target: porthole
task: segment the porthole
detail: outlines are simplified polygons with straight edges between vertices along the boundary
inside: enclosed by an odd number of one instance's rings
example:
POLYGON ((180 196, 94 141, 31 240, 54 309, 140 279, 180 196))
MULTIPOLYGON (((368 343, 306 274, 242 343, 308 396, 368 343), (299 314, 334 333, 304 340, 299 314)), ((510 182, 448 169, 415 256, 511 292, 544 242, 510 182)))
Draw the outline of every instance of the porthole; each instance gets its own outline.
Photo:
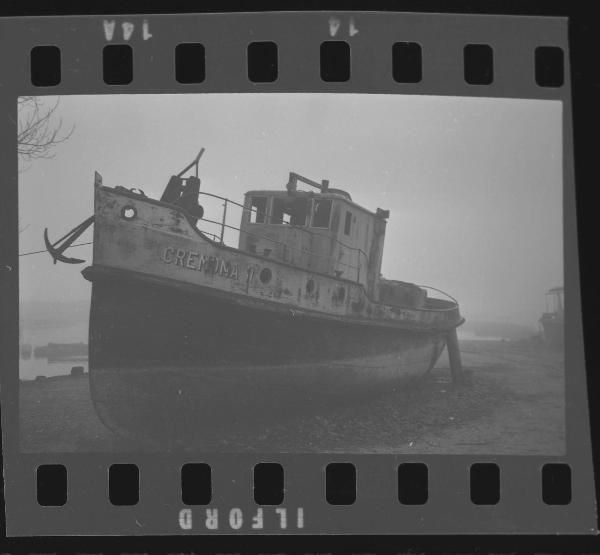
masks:
POLYGON ((272 273, 270 269, 265 267, 261 271, 259 275, 259 277, 260 281, 264 284, 268 284, 271 280, 272 276, 272 273))
POLYGON ((307 294, 311 294, 314 290, 315 288, 315 284, 313 279, 309 278, 306 284, 306 290, 307 294))
POLYGON ((137 214, 137 213, 136 209, 132 206, 125 206, 121 211, 121 215, 123 219, 127 220, 131 220, 135 218, 137 214))

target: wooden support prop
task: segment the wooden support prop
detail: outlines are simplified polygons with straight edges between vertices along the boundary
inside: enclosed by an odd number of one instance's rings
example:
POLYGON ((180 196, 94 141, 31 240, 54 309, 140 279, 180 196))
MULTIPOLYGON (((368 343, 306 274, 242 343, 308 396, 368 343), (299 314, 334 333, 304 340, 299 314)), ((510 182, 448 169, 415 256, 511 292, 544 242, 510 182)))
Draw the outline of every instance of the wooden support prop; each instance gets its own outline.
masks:
POLYGON ((447 347, 453 384, 459 384, 463 382, 462 364, 457 335, 457 329, 455 327, 447 333, 447 347))

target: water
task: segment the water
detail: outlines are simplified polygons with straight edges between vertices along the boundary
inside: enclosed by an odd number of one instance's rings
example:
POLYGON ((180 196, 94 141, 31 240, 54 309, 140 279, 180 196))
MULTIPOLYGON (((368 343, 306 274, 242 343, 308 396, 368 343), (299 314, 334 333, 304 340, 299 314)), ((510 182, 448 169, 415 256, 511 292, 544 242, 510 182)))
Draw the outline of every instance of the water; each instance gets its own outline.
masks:
POLYGON ((474 340, 485 341, 483 340, 490 341, 502 341, 503 339, 502 337, 496 336, 478 335, 471 331, 464 331, 459 328, 457 332, 457 336, 459 340, 474 340))
POLYGON ((86 373, 88 369, 88 363, 87 356, 69 358, 65 360, 49 362, 46 358, 35 358, 32 351, 37 347, 45 346, 49 343, 77 343, 81 342, 88 343, 88 330, 87 321, 79 322, 67 325, 62 324, 56 325, 36 325, 30 322, 21 320, 21 344, 31 344, 31 358, 19 358, 19 378, 25 380, 35 379, 37 375, 49 377, 70 374, 72 366, 83 366, 86 373))
POLYGON ((44 358, 37 358, 32 357, 28 359, 20 359, 19 366, 19 375, 20 379, 27 380, 35 379, 38 375, 49 377, 53 376, 66 375, 70 374, 72 366, 83 366, 86 373, 88 370, 88 362, 87 358, 81 358, 65 361, 57 361, 49 362, 44 358))

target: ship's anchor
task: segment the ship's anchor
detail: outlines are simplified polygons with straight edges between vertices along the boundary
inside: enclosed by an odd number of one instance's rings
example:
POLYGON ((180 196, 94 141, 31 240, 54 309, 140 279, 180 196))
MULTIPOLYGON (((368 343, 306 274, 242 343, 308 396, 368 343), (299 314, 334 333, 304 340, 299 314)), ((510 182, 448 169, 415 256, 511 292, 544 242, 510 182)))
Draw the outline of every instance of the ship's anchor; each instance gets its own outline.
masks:
POLYGON ((85 260, 72 257, 63 256, 63 252, 70 247, 77 238, 81 236, 84 232, 94 221, 94 216, 91 216, 68 232, 62 237, 53 243, 51 243, 48 237, 48 231, 45 227, 44 234, 44 240, 46 247, 54 262, 56 265, 57 260, 69 264, 77 264, 85 262, 85 260))

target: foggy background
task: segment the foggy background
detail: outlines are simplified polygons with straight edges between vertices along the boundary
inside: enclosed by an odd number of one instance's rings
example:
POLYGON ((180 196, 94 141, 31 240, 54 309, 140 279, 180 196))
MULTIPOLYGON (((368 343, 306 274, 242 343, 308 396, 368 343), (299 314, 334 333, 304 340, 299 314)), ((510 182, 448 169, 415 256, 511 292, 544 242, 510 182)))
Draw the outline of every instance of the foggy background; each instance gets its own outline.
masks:
MULTIPOLYGON (((284 189, 290 170, 315 180, 330 179, 330 187, 348 190, 355 202, 373 211, 378 207, 390 210, 382 270, 384 277, 437 287, 455 296, 467 321, 508 322, 537 330, 539 317, 545 309, 545 291, 563 283, 562 232, 562 104, 557 101, 362 94, 185 94, 173 95, 62 96, 56 114, 66 129, 75 126, 71 138, 57 147, 52 159, 36 160, 19 175, 19 253, 43 250, 43 231, 46 226, 53 241, 92 214, 94 169, 102 174, 105 186, 141 187, 148 196, 159 198, 170 176, 182 170, 204 146, 206 150, 200 164, 201 189, 241 202, 247 189, 284 189)), ((53 264, 49 255, 45 253, 20 257, 21 340, 44 344, 50 341, 87 341, 87 322, 90 285, 79 273, 86 265, 53 264)), ((91 261, 92 245, 68 250, 66 254, 91 261)), ((239 212, 232 212, 228 225, 239 225, 239 212)), ((91 227, 77 242, 92 241, 91 227)), ((220 220, 210 204, 205 217, 220 220)), ((237 247, 236 237, 226 235, 227 243, 237 247)))

